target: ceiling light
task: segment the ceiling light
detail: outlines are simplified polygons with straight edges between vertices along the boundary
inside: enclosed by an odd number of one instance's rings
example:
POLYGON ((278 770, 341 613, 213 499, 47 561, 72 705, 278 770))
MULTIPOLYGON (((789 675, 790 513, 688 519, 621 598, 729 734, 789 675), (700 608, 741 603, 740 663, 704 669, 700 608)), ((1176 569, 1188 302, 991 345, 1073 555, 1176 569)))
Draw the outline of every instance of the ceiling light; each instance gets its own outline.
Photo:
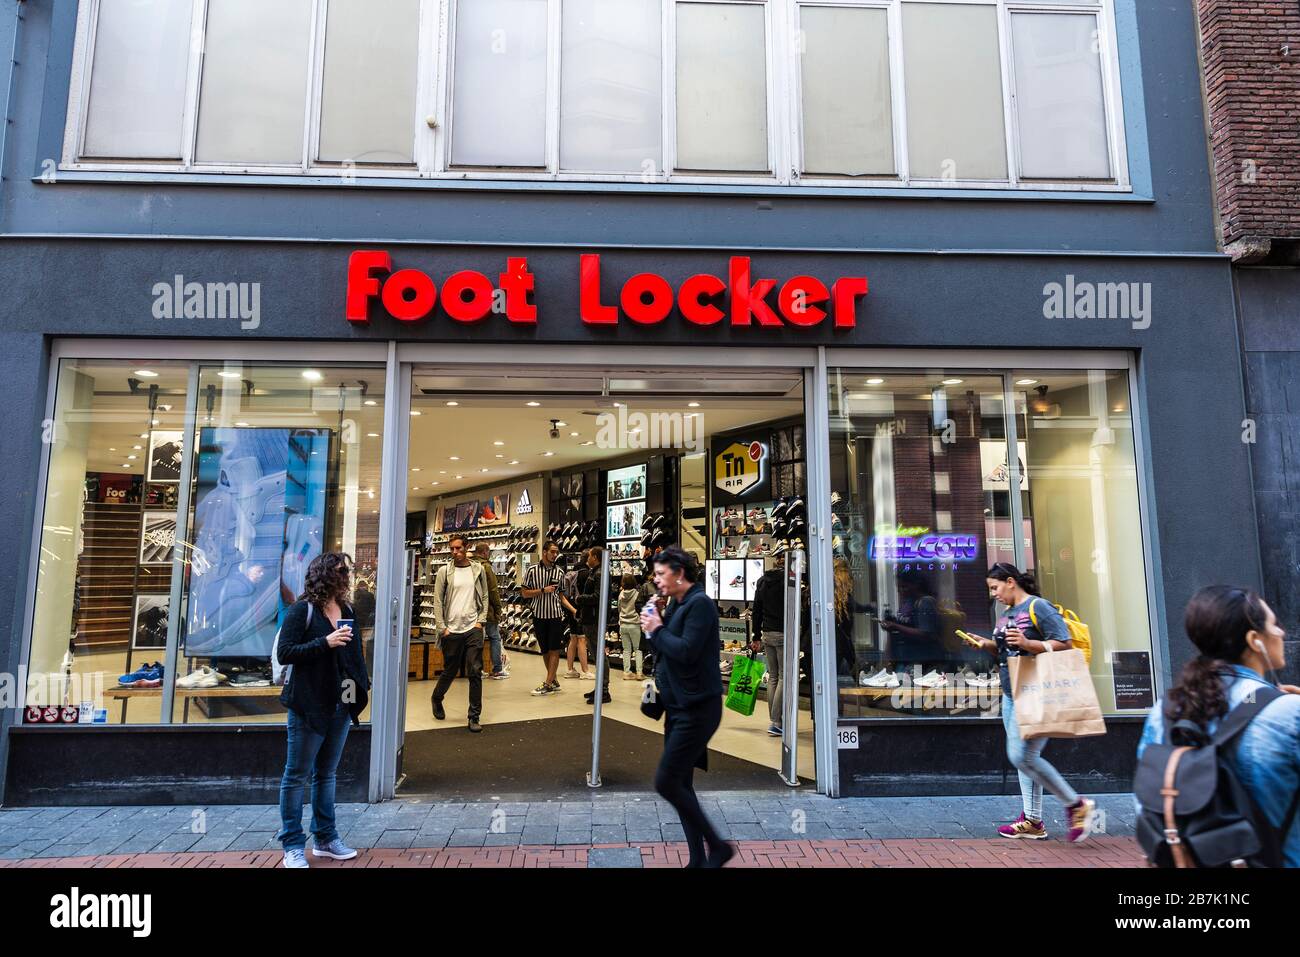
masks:
POLYGON ((450 462, 451 461, 459 461, 461 457, 457 456, 454 456, 454 455, 449 457, 450 462))
POLYGON ((613 405, 615 407, 620 408, 624 407, 624 404, 619 402, 614 402, 613 405))
POLYGON ((444 404, 449 407, 455 407, 459 406, 459 402, 452 400, 454 401, 448 401, 444 404))
POLYGON ((499 459, 503 459, 505 457, 504 454, 499 453, 494 456, 499 459))
POLYGON ((462 475, 458 475, 454 477, 458 480, 464 479, 462 475))
POLYGON ((962 384, 964 380, 957 378, 950 378, 942 380, 943 385, 951 386, 958 385, 962 384))
POLYGON ((122 463, 121 467, 127 469, 131 468, 130 464, 128 463, 122 463))
POLYGON ((440 485, 440 482, 436 481, 435 481, 431 483, 432 486, 436 486, 440 485))
POLYGON ((875 386, 884 384, 885 380, 882 378, 873 378, 866 380, 866 384, 870 386, 875 386))
POLYGON ((245 428, 249 427, 247 422, 235 422, 237 427, 245 428))
POLYGON ((377 405, 377 401, 372 399, 366 399, 363 403, 364 405, 372 407, 377 405))
POLYGON ((489 472, 489 468, 483 468, 479 469, 480 473, 485 473, 489 472))
POLYGON ((422 413, 418 410, 414 410, 414 409, 410 411, 410 415, 413 416, 420 416, 422 413))
MULTIPOLYGON (((111 447, 107 450, 110 452, 115 452, 118 450, 114 447, 111 447)), ((135 448, 139 448, 138 446, 135 448)))
POLYGON ((217 373, 219 377, 232 379, 241 377, 242 373, 239 371, 224 370, 217 373))
POLYGON ((380 433, 375 433, 371 432, 373 433, 367 433, 367 437, 370 437, 375 438, 380 437, 380 433))
POLYGON ((140 370, 135 370, 133 374, 142 378, 153 378, 158 377, 159 373, 149 370, 142 369, 140 370))
POLYGON ((513 465, 518 465, 520 464, 519 460, 513 460, 508 464, 513 465))
POLYGON ((146 439, 150 436, 148 432, 144 433, 141 433, 139 437, 142 439, 146 439))
POLYGON ((692 408, 696 408, 700 407, 700 403, 697 401, 693 401, 688 403, 688 407, 692 408))
POLYGON ((1038 384, 1038 380, 1029 378, 1017 380, 1016 384, 1022 386, 1030 386, 1038 384))
POLYGON ((413 472, 418 472, 422 471, 420 467, 412 467, 411 470, 413 472))
POLYGON ((501 447, 499 446, 504 446, 504 441, 500 440, 496 440, 492 443, 496 446, 501 447))
POLYGON ((135 445, 134 447, 133 445, 133 449, 138 450, 142 450, 143 446, 139 445, 135 445))
POLYGON ((418 491, 420 490, 419 487, 412 487, 412 491, 418 491))
POLYGON ((323 375, 319 372, 315 370, 304 370, 302 373, 302 377, 310 381, 320 381, 323 379, 323 375))
POLYGON ((139 457, 133 454, 127 456, 128 461, 129 460, 135 460, 139 457))
POLYGON ((546 451, 541 453, 544 457, 550 457, 556 454, 552 451, 546 451))
POLYGON ((525 404, 529 407, 539 407, 541 402, 534 401, 529 401, 525 404))
POLYGON ((572 437, 579 437, 580 433, 575 431, 576 432, 571 432, 570 435, 572 437))
POLYGON ((567 422, 558 420, 553 423, 557 427, 567 427, 567 422))

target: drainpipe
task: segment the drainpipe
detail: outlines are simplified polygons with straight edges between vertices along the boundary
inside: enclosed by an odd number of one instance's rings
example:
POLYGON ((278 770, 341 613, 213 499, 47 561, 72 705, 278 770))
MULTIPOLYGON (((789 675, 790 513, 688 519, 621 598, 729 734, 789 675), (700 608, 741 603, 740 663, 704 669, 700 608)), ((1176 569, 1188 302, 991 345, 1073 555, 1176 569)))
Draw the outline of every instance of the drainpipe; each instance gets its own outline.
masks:
POLYGON ((23 19, 25 0, 15 0, 15 21, 13 33, 13 42, 9 62, 9 82, 3 116, 3 123, 0 123, 0 193, 2 193, 6 170, 8 130, 13 121, 11 114, 16 80, 16 70, 19 65, 16 57, 23 19))

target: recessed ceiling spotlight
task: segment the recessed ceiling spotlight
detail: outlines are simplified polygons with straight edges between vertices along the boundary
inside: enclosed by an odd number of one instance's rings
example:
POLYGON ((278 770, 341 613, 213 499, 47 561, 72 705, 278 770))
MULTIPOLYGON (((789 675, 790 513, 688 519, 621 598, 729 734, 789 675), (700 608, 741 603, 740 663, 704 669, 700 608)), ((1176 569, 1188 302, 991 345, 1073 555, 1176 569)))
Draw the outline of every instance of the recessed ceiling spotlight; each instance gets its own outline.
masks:
POLYGON ((480 473, 485 473, 489 472, 489 468, 483 468, 479 469, 480 473))
POLYGON ((373 407, 377 405, 377 401, 373 399, 366 399, 363 404, 367 406, 373 407))
POLYGON ((452 400, 453 401, 448 401, 444 404, 449 407, 455 407, 459 406, 459 402, 452 400))
POLYGON ((550 457, 556 454, 552 451, 545 451, 541 453, 544 457, 550 457))
POLYGON ((381 436, 379 435, 381 434, 372 432, 373 433, 367 433, 367 437, 376 438, 381 436))
POLYGON ((412 467, 411 470, 413 472, 418 472, 422 471, 420 467, 412 467))
POLYGON ((519 460, 513 460, 508 464, 512 465, 516 465, 520 464, 519 460))
POLYGON ((702 404, 697 401, 693 401, 688 403, 688 407, 693 408, 698 408, 702 404))
POLYGON ((1016 384, 1022 386, 1030 386, 1038 384, 1038 380, 1029 378, 1017 380, 1016 384))
POLYGON ((302 377, 310 381, 320 381, 323 379, 323 375, 318 371, 309 369, 302 372, 302 377))
POLYGON ((143 446, 139 445, 135 445, 134 444, 133 449, 138 450, 143 450, 143 446))
POLYGON ((458 475, 454 477, 458 480, 464 479, 462 475, 458 475))
POLYGON ((962 384, 965 380, 958 378, 950 378, 942 380, 942 385, 953 386, 962 384))
POLYGON ((558 420, 553 424, 557 427, 567 427, 567 422, 558 420))
POLYGON ((494 456, 499 459, 503 459, 505 457, 504 454, 498 453, 494 456))
POLYGON ((579 437, 580 433, 575 431, 576 432, 571 432, 570 435, 572 437, 579 437))
POLYGON ((501 440, 494 440, 493 445, 499 447, 504 446, 505 442, 501 440))
POLYGON ((414 417, 415 416, 419 416, 422 414, 421 411, 414 409, 410 411, 410 415, 414 417))
POLYGON ((457 456, 454 455, 449 457, 450 462, 451 461, 459 461, 461 457, 457 456))
POLYGON ((111 447, 107 450, 110 452, 115 452, 117 451, 116 447, 111 447))
POLYGON ((142 369, 138 370, 135 370, 133 374, 142 378, 153 378, 158 377, 159 373, 149 370, 142 369))
POLYGON ((217 372, 218 377, 231 379, 240 378, 242 374, 240 371, 224 370, 217 372))
POLYGON ((871 378, 866 380, 866 384, 870 386, 875 386, 884 384, 885 380, 882 378, 871 378))
POLYGON ((525 406, 532 407, 539 407, 541 403, 536 401, 528 401, 525 406))

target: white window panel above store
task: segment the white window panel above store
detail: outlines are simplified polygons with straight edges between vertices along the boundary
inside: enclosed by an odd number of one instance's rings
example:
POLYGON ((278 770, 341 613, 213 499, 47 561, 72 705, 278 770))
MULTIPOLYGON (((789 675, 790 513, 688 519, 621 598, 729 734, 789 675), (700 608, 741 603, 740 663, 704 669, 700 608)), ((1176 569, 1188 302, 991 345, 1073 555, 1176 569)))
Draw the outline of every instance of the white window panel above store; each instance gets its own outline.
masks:
POLYGON ((272 6, 243 0, 96 0, 81 5, 62 167, 76 170, 339 176, 452 179, 785 186, 1113 192, 1130 190, 1114 0, 399 0, 378 6, 353 0, 285 0, 272 6))
POLYGON ((201 163, 301 164, 302 159, 313 0, 282 0, 270 5, 257 0, 208 0, 208 4, 195 159, 201 163))

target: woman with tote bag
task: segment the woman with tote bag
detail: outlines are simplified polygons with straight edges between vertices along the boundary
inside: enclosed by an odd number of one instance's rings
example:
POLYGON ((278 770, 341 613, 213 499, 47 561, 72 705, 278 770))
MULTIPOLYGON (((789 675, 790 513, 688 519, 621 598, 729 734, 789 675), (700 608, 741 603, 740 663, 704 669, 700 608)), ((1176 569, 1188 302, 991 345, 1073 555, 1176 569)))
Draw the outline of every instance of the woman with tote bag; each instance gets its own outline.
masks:
POLYGON ((1096 815, 1096 802, 1077 794, 1056 769, 1041 756, 1049 738, 1023 739, 1016 718, 1009 659, 1021 656, 1034 656, 1071 649, 1069 631, 1063 618, 1053 605, 1041 597, 1034 577, 1007 563, 998 563, 988 572, 987 581, 991 596, 1007 609, 999 620, 992 639, 975 636, 982 650, 997 655, 1002 688, 1002 712, 1008 758, 1017 771, 1022 795, 1022 813, 1016 820, 997 829, 1000 836, 1012 839, 1042 839, 1048 837, 1042 816, 1043 790, 1049 790, 1067 806, 1069 824, 1068 839, 1072 844, 1082 841, 1092 832, 1096 815))

